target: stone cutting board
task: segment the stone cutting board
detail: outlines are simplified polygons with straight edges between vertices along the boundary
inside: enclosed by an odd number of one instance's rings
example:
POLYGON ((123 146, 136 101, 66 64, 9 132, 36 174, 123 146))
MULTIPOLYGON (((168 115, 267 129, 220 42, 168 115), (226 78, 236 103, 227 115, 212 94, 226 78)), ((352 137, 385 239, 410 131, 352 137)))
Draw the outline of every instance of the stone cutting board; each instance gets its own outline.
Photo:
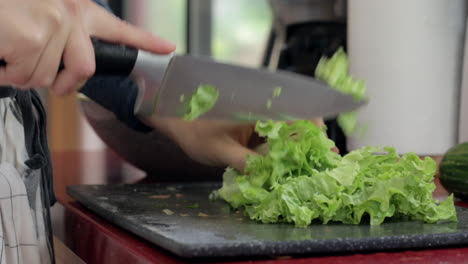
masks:
POLYGON ((457 207, 459 223, 450 222, 438 224, 426 224, 415 221, 389 221, 379 226, 331 224, 313 224, 307 228, 297 228, 289 224, 263 224, 248 219, 239 212, 232 211, 227 204, 221 201, 210 201, 208 197, 211 191, 220 187, 220 183, 201 183, 185 184, 99 185, 86 185, 70 186, 67 193, 97 214, 111 222, 181 257, 192 258, 292 255, 306 254, 310 255, 337 252, 344 253, 349 252, 438 247, 468 244, 468 209, 457 207))

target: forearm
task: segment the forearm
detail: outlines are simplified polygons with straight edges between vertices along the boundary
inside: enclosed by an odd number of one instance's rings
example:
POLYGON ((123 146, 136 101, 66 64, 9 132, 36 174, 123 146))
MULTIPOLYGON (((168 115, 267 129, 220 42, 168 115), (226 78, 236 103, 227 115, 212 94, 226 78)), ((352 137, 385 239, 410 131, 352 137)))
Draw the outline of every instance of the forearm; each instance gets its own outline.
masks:
POLYGON ((114 115, 100 106, 90 101, 84 101, 82 104, 84 113, 92 127, 108 146, 120 156, 132 164, 146 172, 150 178, 160 181, 178 181, 219 180, 224 168, 214 168, 202 165, 188 157, 174 141, 157 131, 153 131, 148 133, 142 133, 134 130, 116 119, 114 115))

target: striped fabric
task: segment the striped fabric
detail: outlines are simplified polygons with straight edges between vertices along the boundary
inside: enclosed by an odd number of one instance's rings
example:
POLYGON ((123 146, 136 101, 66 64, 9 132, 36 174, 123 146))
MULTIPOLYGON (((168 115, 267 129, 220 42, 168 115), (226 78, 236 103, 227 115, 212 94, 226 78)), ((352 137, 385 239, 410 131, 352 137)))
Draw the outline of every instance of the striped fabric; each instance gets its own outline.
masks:
POLYGON ((13 97, 0 99, 0 264, 19 264, 52 263, 48 247, 44 221, 44 203, 41 192, 41 171, 30 169, 26 164, 29 158, 25 144, 25 138, 21 111, 15 99, 13 97))

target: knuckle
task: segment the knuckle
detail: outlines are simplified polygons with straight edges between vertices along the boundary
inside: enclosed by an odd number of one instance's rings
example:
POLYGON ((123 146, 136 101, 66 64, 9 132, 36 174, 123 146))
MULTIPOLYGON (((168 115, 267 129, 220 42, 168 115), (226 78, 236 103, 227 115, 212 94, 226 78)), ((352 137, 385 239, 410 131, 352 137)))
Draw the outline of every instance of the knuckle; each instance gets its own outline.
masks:
POLYGON ((69 86, 70 85, 62 85, 60 86, 53 86, 51 89, 54 94, 59 96, 66 95, 68 94, 69 86))
POLYGON ((54 82, 54 78, 50 77, 43 77, 37 81, 33 82, 34 85, 39 88, 48 88, 52 86, 54 82))
POLYGON ((15 84, 14 85, 23 87, 24 86, 29 82, 30 78, 31 77, 27 74, 23 73, 14 73, 7 77, 11 83, 15 84))
POLYGON ((80 69, 78 69, 76 73, 79 78, 79 80, 86 80, 93 76, 95 72, 95 68, 94 64, 90 64, 92 63, 88 64, 87 64, 80 67, 80 69))
POLYGON ((73 91, 73 87, 70 85, 66 86, 64 86, 58 89, 54 90, 55 94, 59 96, 63 96, 71 94, 73 91))
POLYGON ((63 25, 64 19, 64 15, 59 9, 53 8, 48 11, 48 18, 50 23, 52 27, 57 28, 61 27, 63 25))
POLYGON ((32 32, 28 34, 23 34, 23 41, 26 43, 28 43, 28 46, 31 51, 37 51, 42 50, 42 49, 45 44, 46 40, 46 36, 42 32, 36 31, 37 32, 32 32))
POLYGON ((80 5, 79 0, 64 0, 65 4, 68 11, 71 15, 75 15, 79 13, 79 11, 80 5))

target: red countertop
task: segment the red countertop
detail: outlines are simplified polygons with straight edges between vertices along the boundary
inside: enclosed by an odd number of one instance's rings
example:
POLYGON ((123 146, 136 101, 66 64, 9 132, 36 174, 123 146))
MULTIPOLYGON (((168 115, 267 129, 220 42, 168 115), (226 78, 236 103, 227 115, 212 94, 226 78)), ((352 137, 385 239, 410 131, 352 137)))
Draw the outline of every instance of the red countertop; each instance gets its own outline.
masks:
MULTIPOLYGON (((130 263, 160 263, 164 264, 183 263, 192 263, 196 262, 192 260, 181 259, 170 253, 112 224, 88 210, 65 194, 65 186, 73 184, 131 183, 144 179, 144 174, 122 161, 112 153, 94 152, 61 152, 53 154, 56 182, 56 191, 59 201, 65 208, 65 244, 87 263, 111 264, 130 263)), ((377 263, 381 264, 400 263, 468 263, 468 247, 385 252, 379 252, 339 255, 288 257, 288 256, 265 259, 250 259, 204 260, 196 263, 231 263, 286 264, 321 263, 325 264, 356 263, 377 263)), ((447 193, 436 179, 437 188, 434 196, 439 199, 446 197, 447 193)), ((468 203, 458 203, 458 205, 468 207, 468 203)))

